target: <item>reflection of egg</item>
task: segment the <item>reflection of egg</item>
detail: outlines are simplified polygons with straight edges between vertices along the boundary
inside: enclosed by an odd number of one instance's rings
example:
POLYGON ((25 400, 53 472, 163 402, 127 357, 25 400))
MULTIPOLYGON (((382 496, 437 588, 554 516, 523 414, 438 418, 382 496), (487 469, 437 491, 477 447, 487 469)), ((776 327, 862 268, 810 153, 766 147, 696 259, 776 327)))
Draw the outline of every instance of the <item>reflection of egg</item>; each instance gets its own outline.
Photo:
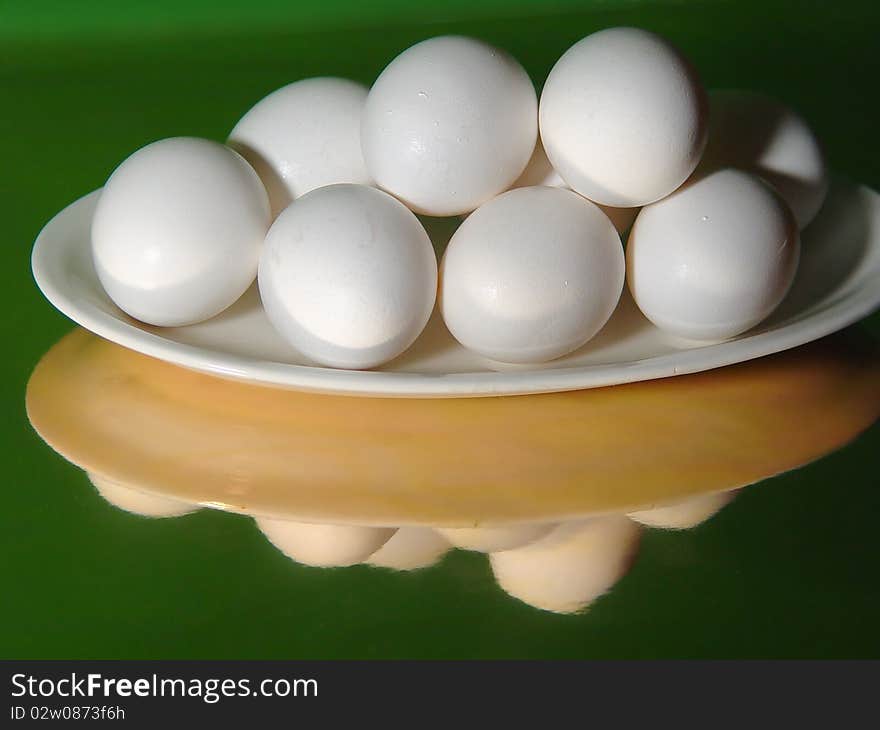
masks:
POLYGON ((267 194, 252 167, 235 151, 214 142, 191 138, 175 138, 157 141, 135 152, 112 173, 102 192, 92 221, 92 244, 96 273, 111 299, 130 316, 151 324, 163 326, 185 325, 213 317, 237 300, 254 280, 261 246, 270 220, 267 194))
MULTIPOLYGON (((512 185, 510 189, 523 187, 544 186, 571 189, 553 168, 539 139, 536 144, 533 154, 524 172, 512 185)), ((638 208, 619 208, 597 204, 600 209, 607 215, 618 232, 622 236, 628 231, 638 212, 638 208)))
POLYGON ((799 258, 800 246, 797 228, 788 207, 770 187, 753 175, 726 168, 690 183, 660 202, 642 208, 630 233, 627 249, 627 281, 639 309, 662 330, 690 339, 724 339, 750 329, 768 316, 782 300, 791 285, 799 258))
POLYGON ((630 513, 629 517, 639 523, 650 527, 674 529, 685 529, 693 527, 704 522, 717 513, 734 498, 736 491, 732 490, 693 497, 678 503, 630 513))
POLYGON ((817 139, 805 121, 790 109, 775 100, 758 93, 739 91, 717 91, 710 94, 710 126, 709 141, 703 161, 705 169, 715 169, 727 166, 741 168, 754 173, 770 183, 790 206, 801 230, 813 219, 824 201, 828 188, 827 171, 823 153, 817 139))
POLYGON ((391 359, 406 350, 423 330, 433 309, 437 285, 437 262, 429 237, 413 213, 387 193, 366 186, 343 184, 319 188, 298 199, 279 216, 267 235, 259 269, 259 288, 268 318, 281 335, 298 350, 319 363, 342 368, 369 368, 391 359))
POLYGON ((287 520, 259 517, 254 519, 258 527, 270 542, 283 553, 297 562, 312 566, 323 567, 348 566, 363 562, 387 542, 396 531, 392 528, 384 528, 314 524, 287 520))
POLYGON ((365 562, 372 566, 389 568, 397 570, 412 570, 429 566, 437 562, 450 548, 450 543, 436 531, 430 528, 418 527, 401 527, 394 534, 381 548, 370 556, 365 562))
POLYGON ((572 189, 594 201, 615 207, 633 207, 656 201, 679 187, 697 166, 706 140, 705 94, 690 64, 667 41, 649 32, 633 28, 611 28, 594 33, 575 44, 559 59, 547 78, 540 101, 540 133, 548 156, 555 168, 572 189))
POLYGON ((195 511, 199 508, 194 505, 174 499, 144 493, 123 485, 116 481, 93 472, 88 472, 89 479, 103 498, 108 502, 118 508, 138 515, 150 517, 174 517, 184 515, 195 511))
POLYGON ((545 187, 512 189, 479 208, 463 221, 448 245, 442 263, 441 286, 441 311, 448 329, 461 344, 492 359, 509 362, 540 362, 559 357, 580 347, 601 329, 617 305, 624 281, 624 257, 619 237, 607 217, 592 203, 568 190, 545 187))
POLYGON ((426 39, 403 52, 386 67, 368 94, 361 130, 363 152, 367 169, 378 185, 398 197, 418 213, 446 216, 468 212, 509 187, 522 172, 533 149, 537 133, 537 100, 533 84, 520 64, 508 54, 481 41, 456 35, 426 39))
POLYGON ((457 548, 481 552, 491 552, 520 547, 533 542, 545 536, 556 526, 551 523, 537 523, 533 524, 495 527, 457 528, 438 528, 438 532, 457 548))
POLYGON ((368 90, 362 85, 345 79, 324 77, 301 80, 278 89, 261 100, 242 117, 230 134, 229 143, 252 164, 268 190, 275 216, 296 198, 318 187, 343 182, 368 184, 370 180, 364 165, 360 141, 360 120, 368 90))
POLYGON ((521 548, 493 553, 490 557, 492 569, 499 586, 509 594, 534 607, 560 613, 571 613, 581 610, 611 588, 627 571, 637 550, 640 529, 636 524, 622 516, 615 516, 571 523, 561 525, 543 539, 521 548))

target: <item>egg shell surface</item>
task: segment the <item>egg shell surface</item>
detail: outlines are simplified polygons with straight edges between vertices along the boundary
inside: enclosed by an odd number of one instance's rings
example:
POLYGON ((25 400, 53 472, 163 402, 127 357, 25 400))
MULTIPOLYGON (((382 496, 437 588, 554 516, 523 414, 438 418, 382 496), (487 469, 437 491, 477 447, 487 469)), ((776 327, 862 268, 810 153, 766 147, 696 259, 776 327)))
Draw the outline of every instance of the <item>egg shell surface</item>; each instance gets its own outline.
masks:
POLYGON ((296 198, 316 188, 335 183, 370 184, 361 151, 360 132, 361 117, 368 90, 362 84, 343 78, 319 77, 301 80, 287 85, 269 94, 252 107, 233 128, 228 141, 256 170, 269 193, 274 218, 296 198))
POLYGON ((753 172, 772 185, 792 209, 800 229, 805 228, 817 214, 826 197, 829 185, 828 172, 823 151, 817 138, 804 119, 779 101, 759 93, 745 91, 721 90, 710 93, 709 140, 702 166, 714 169, 730 166, 753 172))
POLYGON ((624 258, 619 236, 607 216, 594 204, 571 191, 559 188, 533 187, 512 190, 483 205, 463 222, 450 241, 442 261, 440 310, 450 332, 462 345, 492 359, 507 362, 542 362, 561 356, 581 346, 601 329, 617 305, 624 281, 624 258))
POLYGON ((259 268, 259 289, 269 321, 292 346, 317 363, 342 368, 367 369, 388 361, 406 350, 423 330, 432 312, 437 292, 437 261, 430 239, 414 214, 390 195, 375 188, 351 184, 337 184, 313 190, 291 204, 273 224, 267 236, 259 268))
POLYGON ((268 195, 255 172, 239 154, 219 143, 201 139, 180 137, 161 140, 138 150, 117 167, 105 185, 95 211, 91 229, 93 257, 98 278, 112 300, 131 317, 158 326, 181 326, 205 320, 224 310, 242 295, 255 278, 262 243, 270 222, 268 195))
POLYGON ((370 90, 364 110, 361 131, 362 148, 368 172, 379 186, 396 196, 417 213, 440 216, 467 213, 508 188, 523 171, 534 148, 537 132, 537 100, 534 86, 522 66, 511 55, 480 40, 458 36, 441 36, 418 43, 397 56, 383 71, 370 90))
MULTIPOLYGON (((512 184, 511 189, 523 187, 540 186, 555 187, 571 189, 551 164, 539 137, 533 153, 526 168, 518 179, 512 184)), ((618 232, 622 236, 626 234, 633 222, 638 212, 638 208, 619 208, 596 203, 601 210, 607 215, 618 232)))
POLYGON ((658 35, 636 28, 609 28, 585 37, 564 53, 549 74, 541 96, 539 112, 541 138, 552 165, 573 190, 600 204, 617 207, 635 207, 656 201, 675 190, 696 168, 706 142, 706 94, 692 66, 677 49, 658 35))
POLYGON ((659 328, 686 339, 717 340, 732 337, 757 325, 777 307, 791 286, 799 261, 800 243, 796 223, 786 204, 765 182, 750 174, 732 169, 723 169, 689 183, 672 195, 641 210, 630 233, 627 248, 627 281, 638 308, 659 328))

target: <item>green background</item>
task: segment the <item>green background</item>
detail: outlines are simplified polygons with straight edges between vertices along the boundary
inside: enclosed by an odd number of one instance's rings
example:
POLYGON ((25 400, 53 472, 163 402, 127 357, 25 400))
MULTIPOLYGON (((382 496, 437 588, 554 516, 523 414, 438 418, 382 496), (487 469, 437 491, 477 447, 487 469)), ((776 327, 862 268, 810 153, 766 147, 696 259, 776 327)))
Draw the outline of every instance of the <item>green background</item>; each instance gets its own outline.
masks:
MULTIPOLYGON (((687 2, 491 0, 415 3, 410 0, 339 0, 71 2, 0 2, 0 197, 4 352, 1 360, 3 486, 0 514, 0 657, 880 657, 880 563, 874 522, 880 514, 880 429, 876 425, 852 445, 808 467, 749 489, 718 517, 689 533, 648 532, 633 572, 582 617, 544 614, 508 598, 494 584, 483 556, 453 553, 439 566, 409 575, 362 568, 323 570, 296 566, 273 549, 246 518, 207 512, 167 521, 138 518, 111 508, 94 493, 83 474, 54 454, 30 429, 23 410, 24 385, 37 359, 73 325, 42 300, 28 270, 31 244, 42 224, 64 205, 102 184, 112 169, 133 150, 157 137, 194 134, 222 140, 241 114, 268 91, 309 75, 342 75, 369 82, 396 53, 420 38, 451 32, 477 35, 513 51, 540 85, 552 63, 571 43, 595 29, 618 24, 639 25, 668 35, 694 60, 709 87, 740 86, 771 92, 800 110, 823 139, 833 168, 880 189, 877 34, 880 29, 877 2, 687 2)), ((861 326, 880 331, 876 315, 861 326)))

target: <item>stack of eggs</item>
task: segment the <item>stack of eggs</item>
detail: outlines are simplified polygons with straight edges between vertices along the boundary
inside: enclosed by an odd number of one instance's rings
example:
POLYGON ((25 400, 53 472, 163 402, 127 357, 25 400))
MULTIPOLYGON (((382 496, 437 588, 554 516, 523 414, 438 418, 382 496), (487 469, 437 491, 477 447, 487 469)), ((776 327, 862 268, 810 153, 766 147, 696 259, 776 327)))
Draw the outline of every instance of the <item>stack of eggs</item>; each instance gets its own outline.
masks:
POLYGON ((291 346, 317 364, 358 369, 375 367, 400 355, 418 338, 439 299, 439 312, 452 335, 466 348, 497 361, 539 364, 574 351, 600 331, 616 307, 626 279, 637 306, 658 328, 678 337, 710 341, 732 337, 758 324, 782 301, 793 279, 799 258, 799 233, 821 206, 827 187, 824 159, 813 133, 795 113, 762 95, 732 91, 708 97, 690 63, 664 39, 641 29, 615 27, 592 34, 572 46, 552 68, 540 98, 522 66, 508 54, 479 40, 452 36, 432 38, 409 48, 391 62, 369 90, 343 78, 313 78, 290 84, 265 97, 238 122, 225 145, 192 138, 165 139, 138 150, 113 172, 100 198, 91 229, 96 273, 114 303, 134 318, 159 326, 183 326, 213 317, 234 303, 257 277, 263 305, 272 325, 291 346), (464 216, 439 264, 420 216, 464 216), (629 229, 626 254, 619 237, 629 229))

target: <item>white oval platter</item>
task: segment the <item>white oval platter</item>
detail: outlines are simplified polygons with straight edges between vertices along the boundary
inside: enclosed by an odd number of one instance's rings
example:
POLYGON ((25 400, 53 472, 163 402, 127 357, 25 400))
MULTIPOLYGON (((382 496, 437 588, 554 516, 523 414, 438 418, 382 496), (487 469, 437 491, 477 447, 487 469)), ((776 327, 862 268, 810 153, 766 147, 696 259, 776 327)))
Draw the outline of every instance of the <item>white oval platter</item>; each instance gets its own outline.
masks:
POLYGON ((271 386, 330 393, 390 397, 456 397, 525 394, 591 388, 703 371, 779 352, 822 337, 856 322, 880 307, 880 195, 870 189, 837 179, 819 216, 804 233, 801 263, 794 285, 779 309, 766 321, 753 330, 725 342, 704 343, 682 340, 661 332, 640 314, 626 291, 609 323, 597 337, 570 355, 542 365, 516 366, 493 362, 464 349, 451 337, 436 312, 420 339, 404 354, 376 371, 349 371, 316 366, 284 342, 274 331, 263 312, 255 285, 237 303, 213 319, 187 327, 161 328, 145 325, 125 315, 106 295, 93 269, 90 244, 90 222, 100 191, 92 192, 61 211, 44 227, 33 246, 32 267, 37 284, 51 303, 72 320, 102 337, 142 353, 206 373, 271 386))

